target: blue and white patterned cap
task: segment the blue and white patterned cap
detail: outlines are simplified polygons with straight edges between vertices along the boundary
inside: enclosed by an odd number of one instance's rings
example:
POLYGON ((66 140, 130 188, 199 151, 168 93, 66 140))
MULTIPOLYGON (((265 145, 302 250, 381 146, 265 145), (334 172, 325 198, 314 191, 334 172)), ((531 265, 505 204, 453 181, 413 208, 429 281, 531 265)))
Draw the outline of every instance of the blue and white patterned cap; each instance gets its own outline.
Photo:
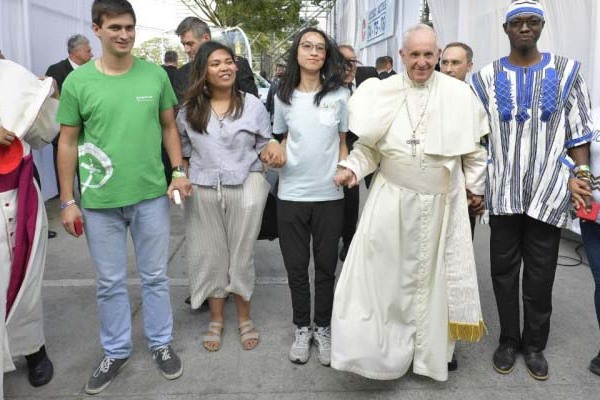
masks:
POLYGON ((516 17, 528 15, 538 17, 544 20, 544 10, 542 6, 538 1, 532 0, 516 0, 511 3, 508 8, 506 15, 506 22, 508 22, 516 17))

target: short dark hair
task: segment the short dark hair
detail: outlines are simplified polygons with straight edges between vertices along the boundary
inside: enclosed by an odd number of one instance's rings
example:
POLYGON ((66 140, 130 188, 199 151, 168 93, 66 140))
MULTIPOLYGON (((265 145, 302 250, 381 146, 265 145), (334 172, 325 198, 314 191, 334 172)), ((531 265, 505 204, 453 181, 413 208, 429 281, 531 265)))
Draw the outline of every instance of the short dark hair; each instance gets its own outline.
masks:
POLYGON ((447 49, 453 47, 459 47, 465 50, 466 54, 466 57, 468 62, 472 62, 473 58, 473 51, 471 47, 466 44, 462 42, 452 42, 448 44, 447 44, 442 52, 442 54, 447 49))
POLYGON ((382 68, 387 64, 391 64, 389 65, 393 67, 393 58, 390 56, 386 56, 381 56, 376 59, 375 66, 378 69, 382 68))
POLYGON ((175 32, 177 36, 181 36, 188 32, 188 31, 192 31, 193 35, 199 40, 203 35, 207 34, 211 36, 210 28, 207 23, 203 21, 196 17, 190 16, 181 21, 177 28, 175 32))
POLYGON ((114 17, 126 14, 131 14, 135 25, 136 21, 136 17, 132 5, 126 0, 94 0, 92 7, 92 22, 101 28, 103 20, 102 22, 104 16, 110 17, 114 17))
POLYGON ((178 59, 178 55, 176 51, 172 50, 169 50, 165 52, 164 57, 164 62, 166 63, 170 62, 171 63, 176 63, 178 59))

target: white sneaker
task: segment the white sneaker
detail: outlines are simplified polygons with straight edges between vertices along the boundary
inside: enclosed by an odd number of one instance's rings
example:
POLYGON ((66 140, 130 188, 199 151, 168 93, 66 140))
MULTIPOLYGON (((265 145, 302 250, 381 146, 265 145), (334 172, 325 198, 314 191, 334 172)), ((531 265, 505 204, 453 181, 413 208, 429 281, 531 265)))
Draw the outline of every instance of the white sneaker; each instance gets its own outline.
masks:
POLYGON ((295 333, 295 338, 294 342, 291 347, 289 353, 289 359, 294 363, 300 364, 304 364, 308 361, 310 354, 310 343, 313 337, 313 333, 310 327, 302 327, 300 328, 296 328, 295 333))
POLYGON ((331 331, 329 326, 327 327, 316 327, 314 334, 314 340, 317 346, 318 352, 318 358, 321 364, 325 366, 329 366, 331 362, 331 331))

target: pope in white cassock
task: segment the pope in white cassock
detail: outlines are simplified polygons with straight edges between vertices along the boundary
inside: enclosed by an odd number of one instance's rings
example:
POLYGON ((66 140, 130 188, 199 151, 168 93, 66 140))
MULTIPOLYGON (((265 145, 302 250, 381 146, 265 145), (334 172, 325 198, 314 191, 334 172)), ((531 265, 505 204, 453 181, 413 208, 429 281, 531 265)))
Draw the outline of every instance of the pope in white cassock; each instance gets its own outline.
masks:
POLYGON ((47 239, 47 219, 43 200, 33 177, 34 168, 31 148, 40 148, 49 143, 58 131, 58 126, 54 120, 59 101, 51 97, 55 89, 51 77, 41 80, 23 67, 11 61, 0 59, 0 399, 3 398, 3 373, 15 369, 12 359, 18 356, 26 356, 29 370, 29 381, 34 386, 44 385, 52 379, 53 365, 45 353, 41 297, 42 277, 45 263, 47 239))
POLYGON ((467 189, 473 194, 471 206, 475 208, 482 202, 485 185, 486 152, 479 142, 489 131, 487 115, 474 94, 463 82, 434 71, 440 53, 435 32, 428 25, 417 25, 406 32, 400 53, 407 71, 384 80, 370 79, 363 83, 349 100, 350 128, 359 138, 347 160, 340 162, 341 167, 335 179, 338 184, 352 186, 379 166, 380 170, 372 186, 336 288, 333 309, 331 367, 352 372, 374 379, 396 379, 405 374, 412 364, 413 372, 441 381, 448 380, 448 366, 456 340, 478 341, 485 328, 482 318, 467 208, 467 189))

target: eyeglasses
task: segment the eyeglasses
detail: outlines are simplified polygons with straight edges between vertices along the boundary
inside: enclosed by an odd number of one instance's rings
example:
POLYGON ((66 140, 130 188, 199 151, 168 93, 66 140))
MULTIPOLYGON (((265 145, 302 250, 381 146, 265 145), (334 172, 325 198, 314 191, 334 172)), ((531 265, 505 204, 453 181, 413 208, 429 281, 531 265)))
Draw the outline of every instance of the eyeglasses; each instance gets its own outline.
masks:
POLYGON ((325 44, 319 44, 321 43, 316 44, 311 42, 302 42, 298 45, 305 51, 310 52, 312 52, 314 48, 319 53, 323 53, 327 50, 325 44))
POLYGON ((508 21, 508 25, 512 28, 520 28, 523 24, 527 24, 528 27, 534 27, 532 28, 540 27, 542 24, 542 20, 538 18, 535 18, 524 20, 516 18, 515 19, 508 21))
POLYGON ((344 67, 347 69, 353 69, 357 67, 358 61, 359 60, 350 59, 346 59, 344 62, 344 67))

